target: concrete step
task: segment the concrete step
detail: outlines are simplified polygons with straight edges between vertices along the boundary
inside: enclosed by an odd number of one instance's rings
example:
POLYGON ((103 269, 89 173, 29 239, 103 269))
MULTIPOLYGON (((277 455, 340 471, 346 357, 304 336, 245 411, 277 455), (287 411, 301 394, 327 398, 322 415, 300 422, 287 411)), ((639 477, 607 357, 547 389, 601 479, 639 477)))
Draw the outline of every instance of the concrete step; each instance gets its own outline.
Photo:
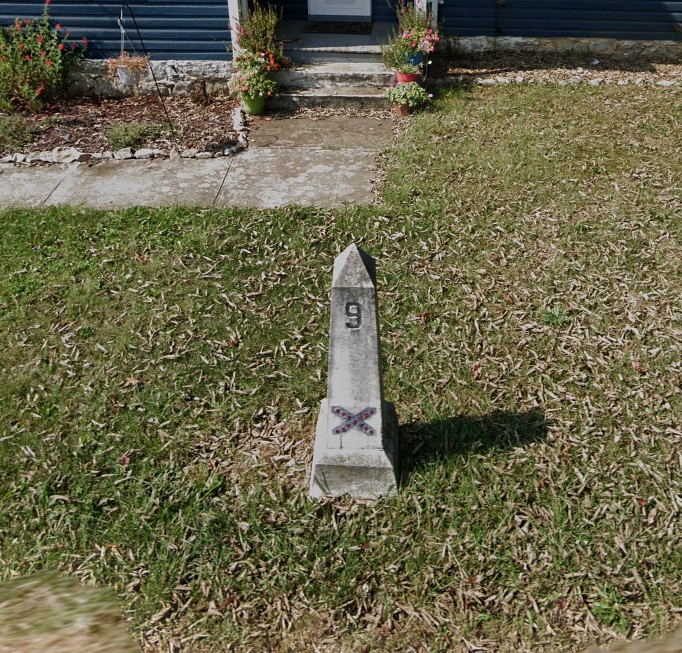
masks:
POLYGON ((381 63, 381 55, 380 50, 370 50, 365 52, 361 52, 342 50, 332 48, 328 49, 322 48, 298 48, 298 49, 285 49, 286 55, 290 57, 294 63, 309 64, 309 63, 338 62, 362 62, 381 63))
POLYGON ((268 106, 272 108, 293 110, 299 108, 311 108, 315 107, 330 108, 375 109, 390 109, 390 104, 384 95, 385 87, 355 86, 334 86, 336 87, 290 88, 281 89, 278 95, 268 100, 268 106))
POLYGON ((294 87, 299 88, 361 87, 386 87, 394 81, 396 75, 381 63, 365 62, 326 62, 306 65, 299 64, 288 70, 281 71, 275 74, 275 78, 280 88, 294 87))

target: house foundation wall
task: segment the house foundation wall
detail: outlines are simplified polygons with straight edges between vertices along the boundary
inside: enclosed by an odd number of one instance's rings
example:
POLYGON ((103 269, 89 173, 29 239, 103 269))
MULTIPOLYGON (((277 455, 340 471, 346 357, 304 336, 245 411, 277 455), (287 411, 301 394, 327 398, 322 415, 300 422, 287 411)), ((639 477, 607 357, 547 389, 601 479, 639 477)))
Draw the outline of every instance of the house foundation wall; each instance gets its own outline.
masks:
POLYGON ((106 60, 85 60, 78 63, 70 73, 69 84, 69 95, 74 96, 98 96, 119 98, 129 96, 135 93, 146 94, 155 94, 159 92, 165 96, 181 96, 191 94, 203 85, 207 94, 226 93, 229 79, 233 71, 232 61, 209 61, 184 60, 150 61, 153 74, 148 70, 142 74, 136 87, 126 87, 117 78, 111 79, 107 71, 106 60))
POLYGON ((442 42, 450 53, 479 53, 509 51, 524 52, 542 52, 563 54, 576 53, 586 53, 604 56, 618 56, 657 61, 682 61, 682 41, 657 41, 567 37, 557 38, 493 36, 484 36, 462 37, 447 35, 442 42))

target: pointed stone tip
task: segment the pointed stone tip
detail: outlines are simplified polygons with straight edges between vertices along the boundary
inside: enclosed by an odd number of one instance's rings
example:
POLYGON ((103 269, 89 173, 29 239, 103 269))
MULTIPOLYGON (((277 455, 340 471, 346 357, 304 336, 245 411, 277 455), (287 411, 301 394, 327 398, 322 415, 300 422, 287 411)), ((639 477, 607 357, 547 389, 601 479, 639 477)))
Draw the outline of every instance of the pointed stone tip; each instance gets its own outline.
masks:
POLYGON ((349 287, 372 288, 376 288, 376 267, 375 260, 354 243, 344 250, 340 255, 336 257, 334 264, 332 287, 349 287))

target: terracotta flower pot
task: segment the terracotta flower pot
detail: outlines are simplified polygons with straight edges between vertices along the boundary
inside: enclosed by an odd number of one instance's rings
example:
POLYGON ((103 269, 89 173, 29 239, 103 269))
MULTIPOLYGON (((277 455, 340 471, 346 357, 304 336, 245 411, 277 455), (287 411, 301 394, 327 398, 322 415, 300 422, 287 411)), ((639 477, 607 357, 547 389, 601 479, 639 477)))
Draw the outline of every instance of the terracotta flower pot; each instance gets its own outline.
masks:
POLYGON ((394 104, 394 112, 396 116, 400 117, 404 117, 412 113, 412 108, 407 104, 394 104))
POLYGON ((421 73, 403 73, 396 71, 397 83, 421 82, 421 73))

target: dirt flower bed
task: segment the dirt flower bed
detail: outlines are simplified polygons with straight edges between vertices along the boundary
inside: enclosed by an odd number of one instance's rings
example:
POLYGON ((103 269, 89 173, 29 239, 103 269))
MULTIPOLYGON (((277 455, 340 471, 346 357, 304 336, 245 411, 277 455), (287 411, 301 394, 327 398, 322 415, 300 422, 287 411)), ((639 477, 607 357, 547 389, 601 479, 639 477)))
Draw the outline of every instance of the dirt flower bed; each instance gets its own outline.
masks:
MULTIPOLYGON (((174 146, 180 150, 193 148, 198 150, 215 151, 234 145, 237 141, 237 135, 233 128, 232 110, 238 105, 238 100, 228 97, 192 98, 188 97, 164 98, 173 131, 166 128, 168 121, 160 100, 155 96, 139 96, 122 99, 104 99, 78 98, 58 106, 48 107, 45 111, 24 116, 25 124, 33 131, 32 139, 17 150, 0 139, 0 156, 19 151, 25 153, 49 150, 59 146, 71 146, 83 152, 96 153, 114 149, 106 137, 107 130, 114 126, 135 123, 156 124, 164 127, 153 139, 144 143, 144 147, 168 150, 174 146)), ((8 115, 0 113, 0 120, 8 115)))

